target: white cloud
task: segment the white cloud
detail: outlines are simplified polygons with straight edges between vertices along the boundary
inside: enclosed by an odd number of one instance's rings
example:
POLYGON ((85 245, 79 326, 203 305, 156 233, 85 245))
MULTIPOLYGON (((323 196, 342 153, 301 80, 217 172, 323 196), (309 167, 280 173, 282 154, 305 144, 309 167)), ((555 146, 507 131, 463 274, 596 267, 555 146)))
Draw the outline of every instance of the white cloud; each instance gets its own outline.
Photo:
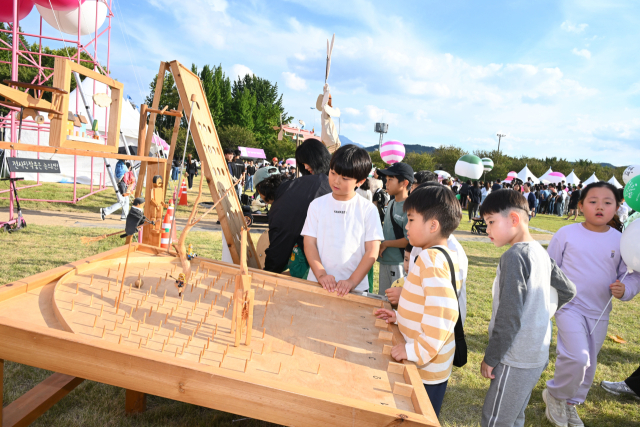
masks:
POLYGON ((254 74, 252 70, 248 67, 244 65, 240 64, 236 64, 231 67, 231 76, 235 80, 237 80, 237 78, 244 78, 248 73, 248 75, 252 75, 254 74))
POLYGON ((572 53, 578 56, 581 56, 587 59, 590 59, 591 57, 591 53, 589 50, 585 49, 578 50, 577 48, 573 48, 572 53))
POLYGON ((341 111, 349 115, 358 116, 361 114, 360 110, 354 108, 348 107, 345 108, 341 111))
POLYGON ((385 109, 379 108, 373 105, 366 105, 365 108, 368 117, 370 121, 375 122, 381 122, 389 124, 398 124, 399 120, 399 115, 388 111, 385 109))
POLYGON ((299 91, 307 89, 307 85, 305 80, 294 73, 288 72, 283 72, 282 74, 285 80, 285 84, 287 87, 296 91, 299 91))
POLYGON ((575 24, 570 21, 564 21, 561 25, 561 29, 562 29, 567 32, 574 33, 578 34, 583 32, 588 26, 589 25, 585 23, 579 24, 575 24))

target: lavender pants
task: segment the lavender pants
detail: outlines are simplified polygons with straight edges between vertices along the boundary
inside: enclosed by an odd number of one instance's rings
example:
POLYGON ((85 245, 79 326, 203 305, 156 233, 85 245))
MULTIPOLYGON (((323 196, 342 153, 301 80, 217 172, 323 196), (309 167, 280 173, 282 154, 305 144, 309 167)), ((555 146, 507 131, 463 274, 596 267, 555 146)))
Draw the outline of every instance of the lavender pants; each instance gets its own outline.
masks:
POLYGON ((597 365, 597 356, 605 340, 608 326, 608 319, 601 319, 592 335, 589 334, 598 319, 587 318, 573 310, 568 309, 558 311, 555 317, 558 330, 557 355, 554 378, 547 382, 548 389, 552 396, 558 399, 566 399, 569 404, 580 404, 584 402, 594 379, 597 365))

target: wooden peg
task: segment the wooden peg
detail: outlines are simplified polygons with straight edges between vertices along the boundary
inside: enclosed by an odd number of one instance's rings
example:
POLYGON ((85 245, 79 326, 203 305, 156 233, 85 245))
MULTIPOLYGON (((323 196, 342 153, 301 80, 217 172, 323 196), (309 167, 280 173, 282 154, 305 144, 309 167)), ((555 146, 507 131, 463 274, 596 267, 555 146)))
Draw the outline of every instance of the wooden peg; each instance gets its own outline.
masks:
POLYGON ((131 324, 128 332, 127 338, 128 340, 131 334, 132 326, 131 324))
POLYGON ((320 364, 319 363, 316 375, 319 375, 320 368, 320 364))
POLYGON ((137 332, 139 332, 140 324, 140 320, 138 320, 137 325, 136 333, 137 332))
POLYGON ((138 349, 140 349, 142 344, 142 338, 143 340, 142 336, 139 341, 138 349))
POLYGON ((247 359, 245 362, 244 373, 246 373, 249 360, 247 359))
POLYGON ((102 287, 100 293, 101 291, 101 299, 103 299, 104 298, 103 293, 103 289, 102 287))
POLYGON ((137 313, 137 311, 139 307, 140 300, 137 300, 136 303, 135 310, 137 313))
POLYGON ((95 329, 98 317, 99 316, 95 316, 92 329, 95 329))
POLYGON ((90 307, 92 307, 93 301, 93 295, 92 293, 90 300, 90 305, 89 303, 90 307))
POLYGON ((185 343, 183 343, 181 352, 181 356, 184 352, 185 346, 185 343))
POLYGON ((131 318, 133 314, 134 310, 134 307, 131 307, 130 313, 129 316, 131 318))
POLYGON ((111 281, 109 279, 107 287, 107 292, 110 292, 110 285, 111 281))
POLYGON ((180 331, 182 327, 182 320, 180 320, 179 329, 180 331))
POLYGON ((93 280, 94 276, 95 275, 91 275, 91 277, 89 285, 91 288, 93 280))
POLYGON ((166 313, 165 319, 164 321, 165 325, 168 321, 169 317, 169 313, 166 313))
POLYGON ((225 354, 224 352, 221 359, 220 366, 221 366, 223 362, 226 355, 226 351, 225 354))
POLYGON ((278 375, 279 375, 281 370, 282 362, 280 362, 278 371, 278 375))
POLYGON ((188 322, 189 318, 189 312, 187 311, 186 315, 185 322, 188 322))
POLYGON ((150 268, 150 261, 148 264, 147 270, 151 269, 150 268))
POLYGON ((160 331, 162 324, 162 320, 160 320, 159 323, 158 327, 158 331, 160 331))
POLYGON ((263 330, 262 339, 263 339, 265 338, 266 328, 263 328, 263 330))
POLYGON ((72 299, 71 307, 71 311, 74 311, 74 299, 72 299))
POLYGON ((229 344, 227 344, 225 352, 225 354, 228 352, 229 348, 229 344))
POLYGON ((109 268, 108 271, 107 277, 110 277, 110 274, 111 268, 109 268))
POLYGON ((101 338, 104 338, 106 329, 106 325, 107 324, 103 325, 103 329, 101 338))
POLYGON ((172 335, 172 337, 175 337, 176 327, 174 327, 172 335))
POLYGON ((155 330, 152 328, 151 330, 150 337, 151 335, 151 339, 153 339, 155 330))
POLYGON ((151 306, 149 312, 149 317, 151 317, 153 308, 153 306, 151 306))
POLYGON ((164 339, 163 342, 161 352, 162 353, 164 352, 165 344, 166 346, 166 342, 164 339))
POLYGON ((144 324, 146 321, 146 317, 147 313, 145 312, 143 315, 142 323, 144 324))
POLYGON ((120 262, 118 266, 118 272, 120 270, 121 264, 120 262))
POLYGON ((210 337, 207 337, 207 342, 206 347, 208 350, 210 342, 210 337))
POLYGON ((295 343, 292 350, 292 352, 291 356, 293 356, 296 348, 296 347, 295 343))
POLYGON ((216 322, 215 328, 214 335, 217 334, 218 325, 216 322))
POLYGON ((77 283, 76 286, 76 294, 78 294, 79 290, 79 283, 77 283))
POLYGON ((252 360, 253 349, 250 350, 250 355, 249 360, 252 360))
POLYGON ((119 337, 118 345, 119 344, 121 344, 122 338, 122 332, 119 337))
POLYGON ((130 294, 132 289, 132 283, 130 283, 129 290, 128 289, 128 294, 130 294))
POLYGON ((337 351, 337 347, 334 348, 333 358, 337 357, 336 356, 337 351))
POLYGON ((200 363, 202 358, 202 350, 199 355, 199 358, 198 363, 200 363))
POLYGON ((178 347, 176 347, 175 352, 174 358, 175 357, 177 357, 178 351, 178 347))
POLYGON ((264 353, 264 346, 265 346, 264 342, 263 342, 261 350, 261 353, 259 354, 263 355, 264 353))
MULTIPOLYGON (((170 274, 167 272, 165 276, 165 280, 168 280, 168 276, 170 274)), ((176 350, 177 352, 177 349, 176 350)))
POLYGON ((101 304, 100 314, 99 317, 102 317, 104 305, 105 304, 101 304))

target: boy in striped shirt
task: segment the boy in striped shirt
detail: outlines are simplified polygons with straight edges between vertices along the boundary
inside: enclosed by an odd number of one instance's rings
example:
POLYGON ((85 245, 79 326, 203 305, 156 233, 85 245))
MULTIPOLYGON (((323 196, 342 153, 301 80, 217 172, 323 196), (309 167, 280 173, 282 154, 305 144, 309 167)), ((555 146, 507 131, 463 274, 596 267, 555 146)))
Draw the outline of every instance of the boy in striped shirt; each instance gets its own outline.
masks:
POLYGON ((451 280, 452 275, 447 258, 436 246, 447 252, 454 264, 454 271, 458 289, 461 284, 458 274, 457 255, 447 248, 447 238, 457 227, 462 216, 460 206, 453 193, 449 188, 442 186, 418 188, 405 200, 404 209, 408 216, 407 237, 412 246, 422 248, 407 276, 399 299, 397 311, 382 309, 377 310, 376 316, 390 323, 397 323, 406 343, 394 346, 390 354, 397 361, 408 360, 416 363, 435 412, 438 417, 452 368, 455 349, 454 328, 459 316, 458 302, 451 280))

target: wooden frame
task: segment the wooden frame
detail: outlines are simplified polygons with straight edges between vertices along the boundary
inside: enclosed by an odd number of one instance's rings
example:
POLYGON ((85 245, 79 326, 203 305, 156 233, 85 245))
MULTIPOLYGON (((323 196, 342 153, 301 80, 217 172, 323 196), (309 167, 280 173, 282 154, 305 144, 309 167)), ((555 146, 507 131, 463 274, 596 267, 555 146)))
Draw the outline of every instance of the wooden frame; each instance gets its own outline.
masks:
POLYGON ((397 326, 382 324, 373 317, 373 311, 383 304, 377 300, 350 294, 343 298, 327 293, 318 284, 258 270, 198 257, 194 262, 193 288, 185 289, 181 300, 168 274, 180 268, 179 259, 156 247, 135 244, 129 260, 128 277, 121 278, 125 246, 0 287, 0 358, 131 390, 131 409, 144 410, 142 392, 282 424, 319 426, 334 425, 384 426, 400 424, 404 426, 439 426, 415 364, 410 362, 396 363, 384 352, 385 346, 404 342, 397 326), (231 328, 231 303, 240 305, 239 291, 254 293, 252 314, 238 316, 235 331, 231 328), (127 294, 121 303, 119 312, 115 311, 116 280, 123 281, 127 294), (238 334, 243 335, 245 322, 247 338, 237 347, 233 346, 238 334), (144 283, 141 289, 130 288, 130 284, 141 276, 144 283), (230 285, 236 280, 235 291, 230 285))
POLYGON ((63 114, 52 114, 50 125, 50 134, 49 145, 53 147, 82 149, 94 151, 117 153, 120 139, 120 126, 123 90, 123 84, 109 77, 105 76, 76 63, 64 58, 55 57, 53 86, 70 93, 71 75, 74 72, 107 85, 111 91, 111 104, 109 108, 109 120, 105 129, 107 136, 106 145, 98 143, 86 142, 84 138, 67 135, 67 112, 69 108, 69 93, 61 95, 59 109, 63 114))

